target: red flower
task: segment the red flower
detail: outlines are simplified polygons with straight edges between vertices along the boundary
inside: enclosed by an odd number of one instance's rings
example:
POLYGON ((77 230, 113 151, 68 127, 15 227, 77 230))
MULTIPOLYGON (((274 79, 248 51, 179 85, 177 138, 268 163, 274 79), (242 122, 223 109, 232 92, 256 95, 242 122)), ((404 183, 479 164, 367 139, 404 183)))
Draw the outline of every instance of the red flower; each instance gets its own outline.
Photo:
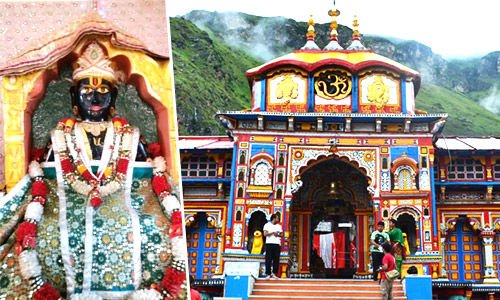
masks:
POLYGON ((162 287, 168 291, 172 296, 176 297, 180 290, 181 289, 181 285, 185 282, 186 278, 186 274, 183 272, 177 270, 177 269, 170 267, 168 267, 165 273, 165 275, 161 283, 162 287))
POLYGON ((30 160, 35 160, 39 162, 42 161, 43 158, 45 153, 45 148, 32 148, 30 154, 30 160))
POLYGON ((61 161, 61 167, 63 171, 64 175, 65 174, 73 173, 73 165, 72 165, 70 160, 68 159, 64 159, 62 160, 61 161))
POLYGON ((165 177, 161 175, 155 175, 154 177, 153 175, 152 183, 153 189, 156 195, 160 195, 162 192, 167 191, 169 192, 170 191, 170 187, 165 177))
POLYGON ((161 145, 160 147, 159 143, 152 143, 148 145, 147 149, 150 157, 154 158, 161 155, 161 145))
POLYGON ((182 236, 182 215, 180 211, 174 211, 171 217, 171 222, 170 231, 170 235, 169 233, 170 238, 179 237, 177 236, 182 236))
POLYGON ((33 182, 32 187, 32 196, 35 197, 37 196, 46 197, 47 193, 47 187, 45 182, 41 180, 37 180, 33 182))
POLYGON ((81 174, 83 178, 89 182, 92 180, 94 180, 94 178, 91 174, 87 168, 82 174, 81 174))
POLYGON ((38 290, 34 292, 32 296, 34 300, 57 300, 60 296, 60 295, 59 291, 54 288, 49 282, 45 282, 38 290))
POLYGON ((116 172, 124 174, 126 174, 128 166, 129 161, 126 159, 120 158, 117 165, 116 172))
POLYGON ((91 198, 90 203, 93 207, 97 207, 101 205, 102 204, 102 200, 100 196, 95 196, 91 198))
POLYGON ((37 231, 37 225, 26 221, 22 223, 21 223, 16 232, 16 240, 22 244, 23 240, 27 237, 36 237, 37 231))

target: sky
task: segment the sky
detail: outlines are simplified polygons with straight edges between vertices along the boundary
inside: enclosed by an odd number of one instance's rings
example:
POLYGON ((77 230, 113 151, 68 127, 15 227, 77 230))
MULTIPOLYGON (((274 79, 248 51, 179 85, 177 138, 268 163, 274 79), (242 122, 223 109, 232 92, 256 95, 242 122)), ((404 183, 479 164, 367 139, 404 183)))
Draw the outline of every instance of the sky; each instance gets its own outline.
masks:
MULTIPOLYGON (((336 6, 340 11, 339 23, 351 27, 353 15, 357 13, 359 20, 361 33, 418 41, 432 48, 433 52, 439 54, 448 59, 482 56, 490 52, 500 50, 500 0, 478 0, 474 1, 452 0, 336 0, 336 6)), ((307 1, 287 0, 167 0, 169 16, 179 16, 194 10, 221 11, 236 11, 261 16, 280 16, 292 18, 298 21, 307 21, 311 13, 316 23, 326 23, 331 20, 327 13, 333 6, 333 0, 311 0, 307 1)))

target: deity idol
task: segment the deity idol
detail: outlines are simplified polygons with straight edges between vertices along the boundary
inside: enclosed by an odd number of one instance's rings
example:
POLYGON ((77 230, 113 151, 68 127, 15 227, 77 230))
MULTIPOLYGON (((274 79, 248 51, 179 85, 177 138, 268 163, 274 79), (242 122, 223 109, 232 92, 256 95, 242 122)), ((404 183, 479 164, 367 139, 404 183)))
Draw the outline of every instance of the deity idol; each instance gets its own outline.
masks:
POLYGON ((165 161, 162 157, 155 157, 152 163, 136 162, 145 159, 147 155, 139 139, 138 129, 128 124, 126 120, 114 116, 118 80, 114 69, 103 48, 96 42, 91 42, 78 59, 73 74, 72 101, 75 118, 61 119, 51 134, 52 153, 53 161, 41 165, 36 162, 30 164, 29 171, 32 181, 31 191, 26 196, 26 209, 23 220, 17 227, 13 236, 0 249, 0 294, 7 299, 167 299, 185 297, 185 268, 186 250, 182 233, 182 216, 178 199, 170 193, 165 161))

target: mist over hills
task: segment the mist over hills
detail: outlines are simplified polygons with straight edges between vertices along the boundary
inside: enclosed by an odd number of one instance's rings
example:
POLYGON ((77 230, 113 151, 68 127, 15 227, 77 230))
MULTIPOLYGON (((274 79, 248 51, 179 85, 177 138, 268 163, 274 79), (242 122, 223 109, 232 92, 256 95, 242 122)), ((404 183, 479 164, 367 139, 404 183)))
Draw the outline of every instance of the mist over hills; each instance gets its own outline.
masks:
MULTIPOLYGON (((245 71, 276 57, 289 53, 304 46, 307 23, 285 18, 261 17, 240 13, 224 13, 201 11, 193 11, 183 17, 171 18, 171 30, 177 105, 181 134, 197 135, 220 134, 223 130, 212 117, 217 110, 242 110, 250 107, 250 90, 245 75, 245 71)), ((465 136, 500 135, 500 65, 499 60, 500 52, 493 52, 481 58, 458 60, 446 60, 432 52, 431 47, 412 40, 403 40, 368 35, 361 37, 364 45, 376 52, 410 67, 420 72, 422 77, 422 86, 417 98, 416 107, 432 113, 446 112, 450 115, 443 134, 465 136)), ((328 43, 329 24, 316 24, 317 43, 321 48, 328 43)), ((352 29, 339 24, 339 43, 345 47, 351 43, 352 29)))

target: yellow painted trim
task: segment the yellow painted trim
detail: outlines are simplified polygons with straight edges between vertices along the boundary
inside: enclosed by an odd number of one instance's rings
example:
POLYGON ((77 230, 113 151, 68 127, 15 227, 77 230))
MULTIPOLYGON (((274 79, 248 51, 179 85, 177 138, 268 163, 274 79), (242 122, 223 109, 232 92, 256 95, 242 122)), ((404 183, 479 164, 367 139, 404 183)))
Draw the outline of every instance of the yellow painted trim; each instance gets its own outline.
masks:
POLYGON ((283 137, 283 142, 288 143, 300 143, 302 142, 302 138, 295 138, 289 137, 285 137, 284 139, 283 137))
POLYGON ((394 141, 393 139, 393 144, 396 145, 418 145, 418 140, 414 139, 395 139, 394 141))
POLYGON ((309 138, 307 140, 309 145, 310 144, 320 144, 325 145, 323 144, 328 144, 329 140, 326 138, 309 138))
POLYGON ((265 136, 255 136, 253 139, 253 141, 258 142, 273 142, 275 141, 275 137, 265 136))

